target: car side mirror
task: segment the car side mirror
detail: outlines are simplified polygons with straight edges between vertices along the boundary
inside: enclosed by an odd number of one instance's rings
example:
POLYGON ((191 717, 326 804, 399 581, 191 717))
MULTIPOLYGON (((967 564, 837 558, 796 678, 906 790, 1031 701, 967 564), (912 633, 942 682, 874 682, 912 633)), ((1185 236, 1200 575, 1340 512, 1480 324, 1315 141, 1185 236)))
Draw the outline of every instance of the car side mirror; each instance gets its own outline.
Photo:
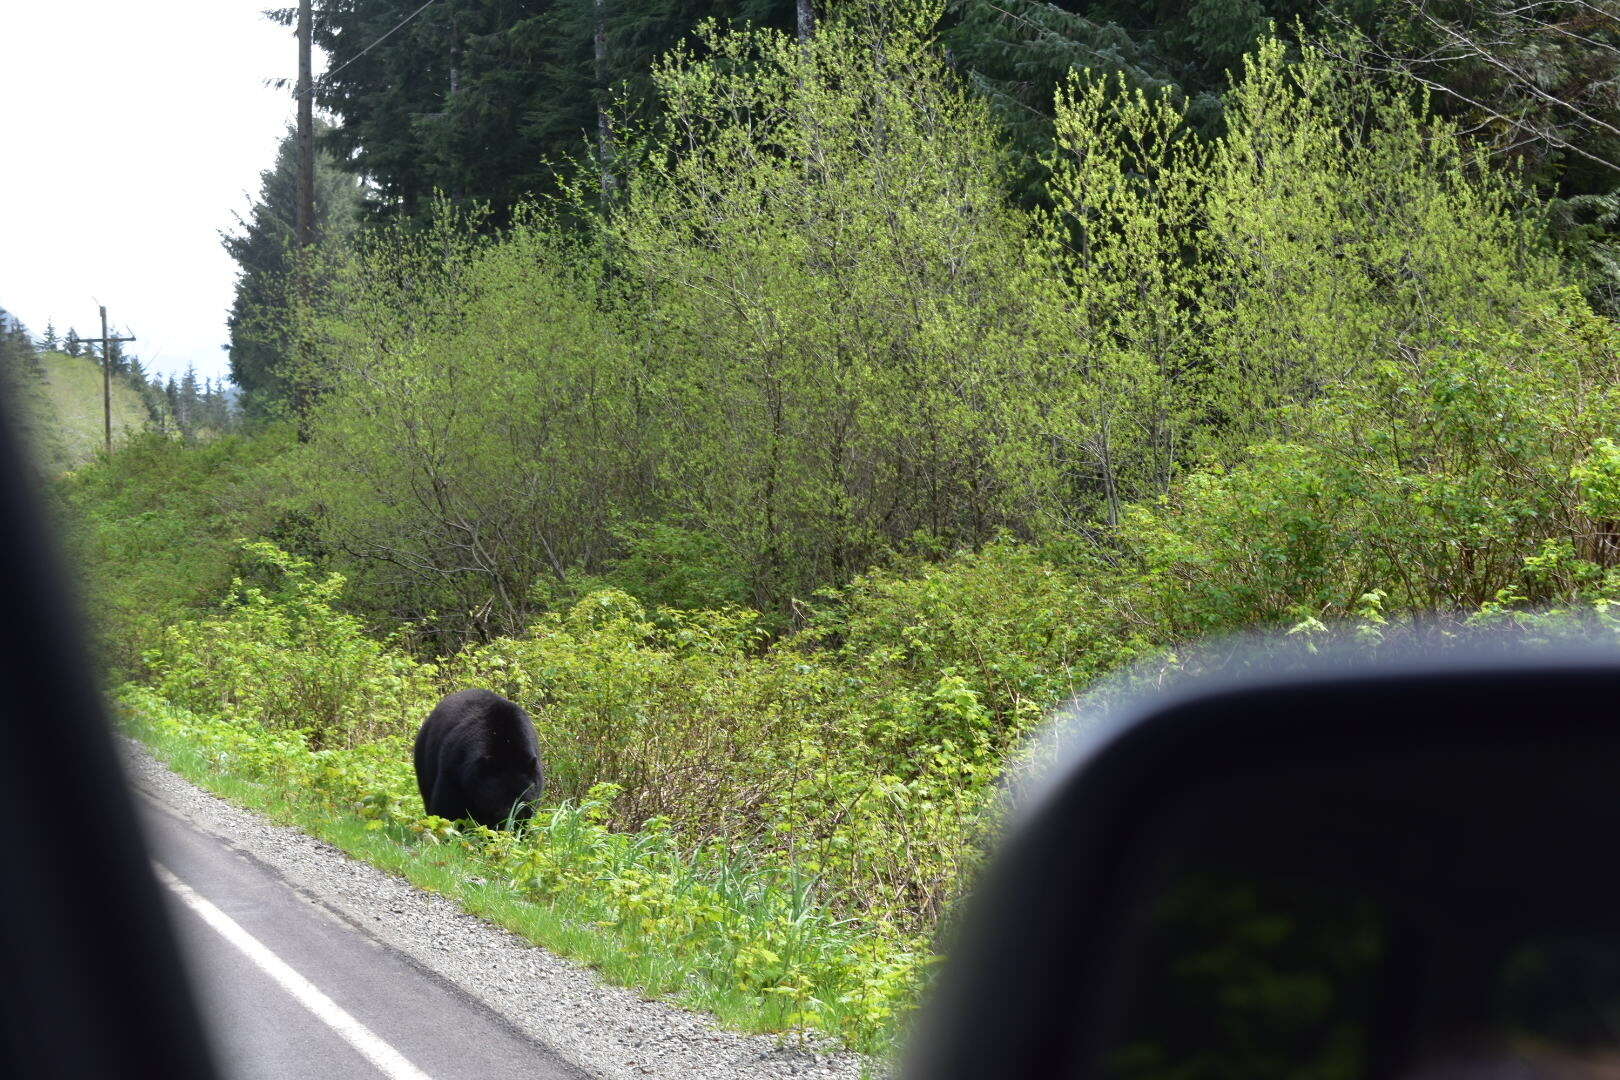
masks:
POLYGON ((1620 661, 1613 656, 1504 654, 1500 651, 1376 666, 1327 665, 1283 675, 1198 684, 1124 708, 1060 757, 1037 796, 1022 810, 968 905, 936 991, 919 1023, 904 1072, 913 1079, 1091 1077, 1125 1080, 1501 1076, 1616 1076, 1620 1067, 1620 870, 1610 848, 1620 831, 1620 661))

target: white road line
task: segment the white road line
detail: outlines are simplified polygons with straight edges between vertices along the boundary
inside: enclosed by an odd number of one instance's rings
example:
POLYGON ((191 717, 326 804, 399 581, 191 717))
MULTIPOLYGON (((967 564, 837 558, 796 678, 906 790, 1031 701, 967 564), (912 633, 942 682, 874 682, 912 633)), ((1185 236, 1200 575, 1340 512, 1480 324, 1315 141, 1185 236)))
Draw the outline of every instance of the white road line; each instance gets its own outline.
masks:
POLYGON ((252 961, 295 999, 352 1046, 391 1080, 431 1080, 428 1076, 392 1047, 358 1021, 217 907, 193 890, 161 864, 153 863, 154 869, 159 879, 210 926, 252 961))

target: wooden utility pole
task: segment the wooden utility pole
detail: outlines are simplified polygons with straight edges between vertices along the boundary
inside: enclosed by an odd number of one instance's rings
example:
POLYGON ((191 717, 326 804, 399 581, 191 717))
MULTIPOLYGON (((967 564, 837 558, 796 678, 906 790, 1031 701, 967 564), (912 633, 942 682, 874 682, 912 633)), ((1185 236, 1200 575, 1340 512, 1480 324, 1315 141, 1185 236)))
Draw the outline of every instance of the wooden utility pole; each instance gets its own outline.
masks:
POLYGON ((102 332, 101 338, 104 382, 104 437, 106 450, 110 455, 112 448, 111 397, 111 366, 112 360, 110 336, 105 305, 98 305, 102 332))
MULTIPOLYGON (((314 240, 314 190, 313 91, 311 67, 312 0, 299 0, 297 27, 298 50, 297 121, 298 168, 294 260, 294 269, 298 320, 306 319, 310 298, 309 248, 314 240)), ((298 418, 298 439, 307 442, 309 435, 309 374, 306 368, 308 360, 303 331, 299 326, 294 333, 295 366, 292 382, 293 407, 298 418)))
POLYGON ((311 70, 312 0, 299 0, 297 27, 298 49, 297 119, 298 175, 295 242, 300 251, 313 242, 314 206, 313 92, 311 70))
POLYGON ((102 350, 104 403, 104 430, 105 446, 108 453, 112 451, 111 380, 112 346, 117 343, 136 341, 135 336, 113 336, 109 334, 106 305, 99 305, 102 332, 100 339, 79 338, 82 343, 91 344, 99 342, 102 350))

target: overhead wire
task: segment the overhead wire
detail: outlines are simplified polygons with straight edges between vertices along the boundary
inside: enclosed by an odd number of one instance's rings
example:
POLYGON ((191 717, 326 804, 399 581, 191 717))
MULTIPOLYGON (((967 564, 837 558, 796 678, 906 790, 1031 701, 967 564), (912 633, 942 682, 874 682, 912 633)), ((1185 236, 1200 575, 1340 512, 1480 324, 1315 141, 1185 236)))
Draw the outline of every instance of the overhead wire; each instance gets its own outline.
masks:
POLYGON ((366 46, 358 53, 337 67, 322 74, 315 82, 319 83, 330 79, 339 72, 364 56, 375 47, 409 23, 436 1, 427 0, 423 4, 390 29, 366 46))

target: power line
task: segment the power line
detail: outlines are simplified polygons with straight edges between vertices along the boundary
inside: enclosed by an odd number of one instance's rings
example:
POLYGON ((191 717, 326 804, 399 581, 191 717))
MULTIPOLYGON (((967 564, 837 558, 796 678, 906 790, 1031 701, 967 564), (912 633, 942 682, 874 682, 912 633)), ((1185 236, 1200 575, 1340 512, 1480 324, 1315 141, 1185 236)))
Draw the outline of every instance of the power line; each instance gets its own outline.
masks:
POLYGON ((356 55, 334 69, 324 73, 321 77, 321 81, 328 80, 348 66, 361 58, 383 41, 402 28, 428 7, 433 4, 436 0, 428 0, 399 23, 370 43, 356 55))

